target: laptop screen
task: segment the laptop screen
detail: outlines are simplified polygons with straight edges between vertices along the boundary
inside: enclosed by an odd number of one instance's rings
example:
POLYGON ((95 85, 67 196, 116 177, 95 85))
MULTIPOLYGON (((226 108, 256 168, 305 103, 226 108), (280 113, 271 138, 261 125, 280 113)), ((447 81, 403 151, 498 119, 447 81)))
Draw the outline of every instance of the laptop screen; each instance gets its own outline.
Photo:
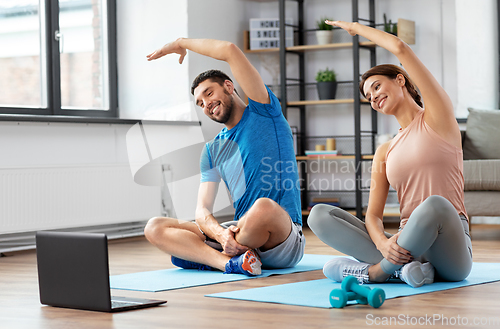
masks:
POLYGON ((54 232, 37 232, 36 237, 40 300, 42 304, 63 307, 107 311, 111 309, 107 244, 107 238, 105 234, 54 232))

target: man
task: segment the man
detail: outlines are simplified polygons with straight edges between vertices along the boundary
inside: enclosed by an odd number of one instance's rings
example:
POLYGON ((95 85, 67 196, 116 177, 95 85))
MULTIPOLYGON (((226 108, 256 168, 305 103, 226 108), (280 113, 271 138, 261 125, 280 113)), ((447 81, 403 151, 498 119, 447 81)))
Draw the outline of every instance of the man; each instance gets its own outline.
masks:
POLYGON ((259 74, 239 48, 229 42, 204 39, 180 39, 166 45, 147 56, 149 61, 171 54, 179 54, 181 65, 188 50, 228 63, 234 76, 249 99, 248 107, 238 95, 231 79, 221 71, 213 70, 202 73, 194 80, 191 90, 197 104, 210 119, 226 125, 213 140, 206 144, 200 160, 201 176, 195 223, 169 218, 154 217, 150 220, 145 229, 145 235, 150 242, 172 256, 172 264, 185 268, 195 268, 203 270, 217 269, 229 273, 239 273, 249 275, 261 274, 261 266, 271 268, 283 268, 295 266, 303 256, 305 240, 302 234, 299 183, 291 130, 281 111, 279 100, 264 84, 259 74), (220 225, 212 214, 216 193, 222 177, 231 195, 235 209, 235 225, 220 225))

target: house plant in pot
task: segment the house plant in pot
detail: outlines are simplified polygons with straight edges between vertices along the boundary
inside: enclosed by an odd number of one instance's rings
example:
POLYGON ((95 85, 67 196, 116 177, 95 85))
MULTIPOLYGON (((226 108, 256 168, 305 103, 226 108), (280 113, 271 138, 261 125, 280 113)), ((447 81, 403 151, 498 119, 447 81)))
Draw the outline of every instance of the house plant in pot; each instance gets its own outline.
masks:
POLYGON ((319 70, 316 75, 317 86, 319 98, 320 100, 335 99, 337 87, 336 75, 335 71, 328 68, 325 70, 319 70))
POLYGON ((333 37, 333 26, 329 25, 325 23, 325 20, 332 20, 327 18, 324 18, 317 21, 317 26, 318 30, 316 30, 316 35, 318 44, 322 45, 332 43, 333 37))
POLYGON ((383 14, 384 24, 384 31, 386 32, 394 35, 397 36, 398 32, 397 27, 397 23, 392 23, 392 19, 387 22, 387 18, 385 13, 383 14))

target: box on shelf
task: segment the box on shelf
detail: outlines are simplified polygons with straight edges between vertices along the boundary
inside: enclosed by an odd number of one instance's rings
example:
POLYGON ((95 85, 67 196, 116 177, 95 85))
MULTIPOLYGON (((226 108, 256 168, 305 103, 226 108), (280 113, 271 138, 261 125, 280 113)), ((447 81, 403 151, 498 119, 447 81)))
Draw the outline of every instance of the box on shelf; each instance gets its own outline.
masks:
MULTIPOLYGON (((279 26, 279 19, 275 18, 256 18, 250 19, 250 23, 249 40, 250 38, 249 46, 250 50, 273 48, 279 48, 280 31, 279 26)), ((294 45, 294 34, 293 27, 287 26, 285 29, 285 46, 290 47, 294 45)), ((286 24, 293 24, 293 19, 285 19, 286 24)))
POLYGON ((397 24, 398 28, 398 32, 397 34, 399 38, 408 44, 415 44, 415 22, 413 21, 403 19, 399 18, 397 24))
MULTIPOLYGON (((271 48, 279 48, 280 44, 278 39, 253 39, 255 40, 250 40, 250 50, 264 49, 271 48)), ((293 46, 293 39, 286 39, 286 44, 284 46, 289 47, 293 46)))
MULTIPOLYGON (((253 18, 251 19, 250 20, 250 30, 259 29, 275 29, 279 30, 279 18, 253 18)), ((286 24, 293 24, 293 20, 290 18, 286 18, 285 21, 286 24)), ((287 27, 288 30, 288 28, 293 29, 292 27, 287 27)))
MULTIPOLYGON (((279 39, 280 35, 280 33, 279 29, 261 29, 257 30, 250 30, 250 38, 253 39, 266 38, 275 39, 279 39)), ((293 30, 289 29, 286 29, 285 35, 286 39, 293 39, 293 30)))

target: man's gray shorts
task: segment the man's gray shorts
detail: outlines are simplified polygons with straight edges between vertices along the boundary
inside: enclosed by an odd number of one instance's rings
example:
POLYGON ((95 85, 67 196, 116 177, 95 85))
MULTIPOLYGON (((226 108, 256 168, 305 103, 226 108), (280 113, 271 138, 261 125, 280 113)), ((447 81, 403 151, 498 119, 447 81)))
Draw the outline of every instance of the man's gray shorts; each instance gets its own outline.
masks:
MULTIPOLYGON (((264 251, 260 251, 260 249, 255 249, 261 260, 263 268, 286 268, 295 266, 303 257, 305 245, 305 238, 303 234, 301 225, 292 222, 292 230, 287 239, 277 246, 271 249, 264 251)), ((207 239, 206 244, 216 249, 221 250, 222 248, 218 242, 210 241, 207 239)), ((232 225, 237 226, 238 221, 229 221, 229 222, 220 223, 222 227, 227 228, 232 225)))

